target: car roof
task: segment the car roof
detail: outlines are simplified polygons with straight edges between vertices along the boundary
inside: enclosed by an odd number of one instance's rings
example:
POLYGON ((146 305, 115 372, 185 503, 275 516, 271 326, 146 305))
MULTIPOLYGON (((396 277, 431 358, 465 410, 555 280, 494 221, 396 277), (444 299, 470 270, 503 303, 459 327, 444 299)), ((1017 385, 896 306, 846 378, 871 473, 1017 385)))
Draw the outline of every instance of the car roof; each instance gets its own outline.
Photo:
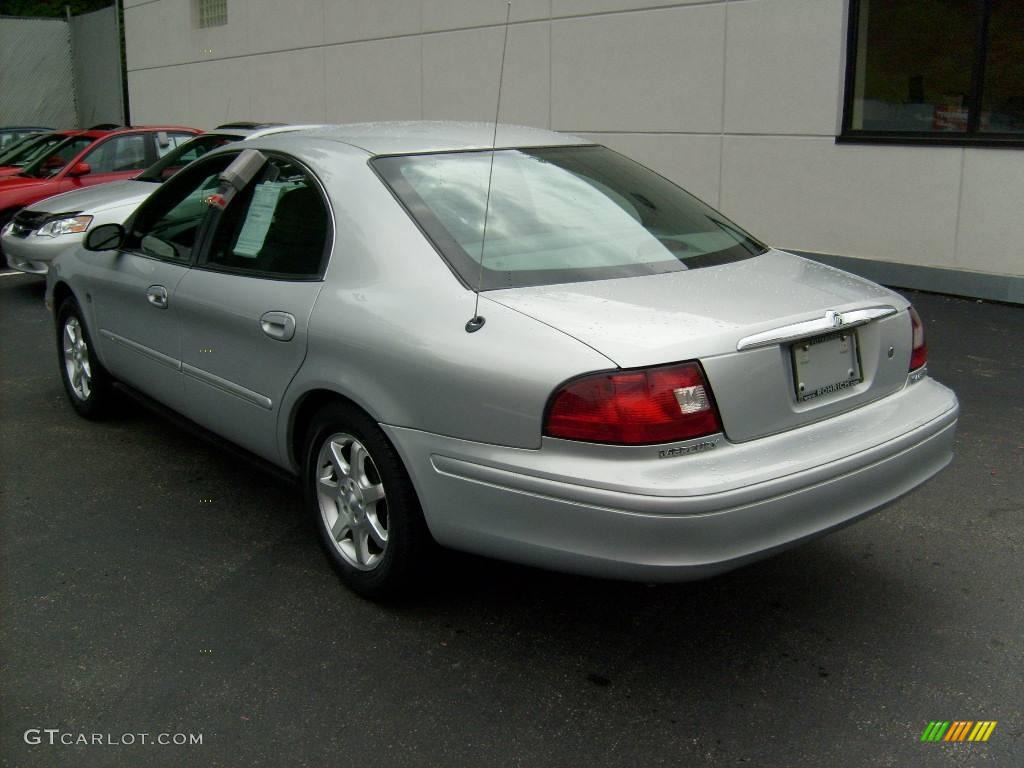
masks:
POLYGON ((212 130, 196 134, 192 139, 205 138, 222 138, 234 141, 251 139, 310 128, 321 127, 317 125, 302 125, 274 124, 274 125, 257 129, 241 128, 227 128, 219 127, 212 130))
POLYGON ((77 129, 62 129, 50 132, 50 134, 57 136, 70 137, 92 134, 105 135, 105 132, 89 131, 77 129))
POLYGON ((290 133, 302 131, 305 132, 325 127, 320 124, 281 124, 250 131, 238 131, 248 139, 257 138, 285 133, 290 133))
POLYGON ((221 126, 199 135, 212 136, 219 136, 236 139, 248 139, 301 130, 322 127, 317 125, 268 124, 257 128, 227 127, 221 126))
POLYGON ((214 130, 229 129, 236 129, 257 130, 265 128, 275 127, 285 125, 285 123, 273 122, 239 121, 217 125, 214 130))
POLYGON ((139 126, 131 126, 103 131, 97 132, 101 135, 108 135, 143 131, 148 132, 171 131, 178 131, 197 134, 201 133, 200 130, 192 127, 176 125, 141 125, 139 126))
POLYGON ((186 126, 168 125, 144 125, 140 126, 121 127, 113 129, 94 129, 57 131, 60 135, 73 136, 85 136, 92 139, 97 139, 120 134, 144 132, 177 131, 198 134, 202 132, 198 129, 186 126))
POLYGON ((594 143, 583 138, 542 129, 498 123, 495 139, 495 123, 442 121, 395 121, 316 126, 296 129, 279 137, 289 143, 305 138, 339 142, 356 147, 374 155, 401 154, 489 149, 493 146, 501 148, 580 145, 594 143))

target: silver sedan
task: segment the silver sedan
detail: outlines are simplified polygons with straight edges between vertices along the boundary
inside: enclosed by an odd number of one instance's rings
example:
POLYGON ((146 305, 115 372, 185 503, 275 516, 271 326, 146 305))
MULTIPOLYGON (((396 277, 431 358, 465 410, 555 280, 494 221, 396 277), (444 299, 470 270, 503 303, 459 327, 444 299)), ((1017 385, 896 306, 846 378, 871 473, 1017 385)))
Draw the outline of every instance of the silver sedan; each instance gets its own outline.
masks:
POLYGON ((301 478, 307 504, 329 558, 350 588, 374 598, 394 594, 423 576, 436 544, 549 568, 627 579, 682 580, 718 573, 850 523, 914 489, 949 463, 959 406, 952 392, 928 376, 922 323, 904 298, 868 281, 766 246, 718 213, 644 166, 581 138, 502 125, 492 149, 492 125, 396 122, 312 129, 225 146, 192 163, 155 192, 125 224, 93 228, 83 248, 61 254, 48 275, 47 298, 56 316, 61 375, 73 407, 85 417, 100 417, 117 386, 127 387, 301 478))

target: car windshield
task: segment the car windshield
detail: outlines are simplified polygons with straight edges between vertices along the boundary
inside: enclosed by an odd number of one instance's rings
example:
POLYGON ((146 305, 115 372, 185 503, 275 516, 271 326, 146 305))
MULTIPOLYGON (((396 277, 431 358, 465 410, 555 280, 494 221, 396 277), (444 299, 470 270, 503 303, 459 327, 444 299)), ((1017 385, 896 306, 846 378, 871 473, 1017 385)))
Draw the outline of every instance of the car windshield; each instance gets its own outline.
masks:
POLYGON ((379 157, 372 163, 443 256, 468 285, 484 290, 647 275, 706 267, 747 258, 766 252, 765 247, 701 201, 647 168, 604 147, 576 146, 532 149, 503 149, 493 153, 493 177, 485 226, 485 211, 492 152, 486 151, 379 157))
POLYGON ((220 134, 204 134, 183 143, 144 171, 135 180, 157 183, 161 183, 175 174, 181 168, 216 148, 241 139, 239 136, 220 134))
POLYGON ((43 152, 67 139, 65 135, 44 134, 29 137, 15 145, 10 146, 0 157, 0 166, 24 166, 38 154, 43 152))
POLYGON ((38 134, 21 138, 5 146, 0 151, 0 166, 10 165, 6 158, 15 156, 26 148, 32 145, 41 138, 38 134))
POLYGON ((23 128, 25 129, 0 130, 0 151, 5 152, 26 139, 38 134, 43 129, 23 128))
POLYGON ((86 136, 75 136, 67 139, 53 147, 48 147, 33 155, 24 168, 20 175, 38 178, 49 178, 60 172, 71 160, 95 140, 86 136))

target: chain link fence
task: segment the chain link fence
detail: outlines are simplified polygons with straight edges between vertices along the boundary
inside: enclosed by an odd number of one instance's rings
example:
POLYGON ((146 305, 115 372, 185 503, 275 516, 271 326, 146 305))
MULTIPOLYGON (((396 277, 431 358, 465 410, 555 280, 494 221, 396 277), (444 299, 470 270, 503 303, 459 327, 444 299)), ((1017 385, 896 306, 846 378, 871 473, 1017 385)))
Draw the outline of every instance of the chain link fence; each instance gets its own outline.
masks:
POLYGON ((112 7, 66 19, 0 16, 0 126, 37 125, 58 128, 88 127, 98 123, 120 123, 124 120, 120 40, 116 7, 112 7))

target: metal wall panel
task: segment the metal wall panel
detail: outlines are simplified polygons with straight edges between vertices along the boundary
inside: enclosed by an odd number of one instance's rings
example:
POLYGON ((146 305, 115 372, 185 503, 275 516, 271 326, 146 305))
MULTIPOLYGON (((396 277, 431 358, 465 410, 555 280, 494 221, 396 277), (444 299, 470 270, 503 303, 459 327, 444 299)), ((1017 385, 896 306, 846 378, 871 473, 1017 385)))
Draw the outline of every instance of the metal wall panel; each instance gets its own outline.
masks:
POLYGON ((71 38, 76 90, 77 112, 80 126, 86 127, 100 123, 122 124, 123 120, 123 96, 120 49, 116 7, 112 6, 105 9, 73 17, 71 21, 71 38))

